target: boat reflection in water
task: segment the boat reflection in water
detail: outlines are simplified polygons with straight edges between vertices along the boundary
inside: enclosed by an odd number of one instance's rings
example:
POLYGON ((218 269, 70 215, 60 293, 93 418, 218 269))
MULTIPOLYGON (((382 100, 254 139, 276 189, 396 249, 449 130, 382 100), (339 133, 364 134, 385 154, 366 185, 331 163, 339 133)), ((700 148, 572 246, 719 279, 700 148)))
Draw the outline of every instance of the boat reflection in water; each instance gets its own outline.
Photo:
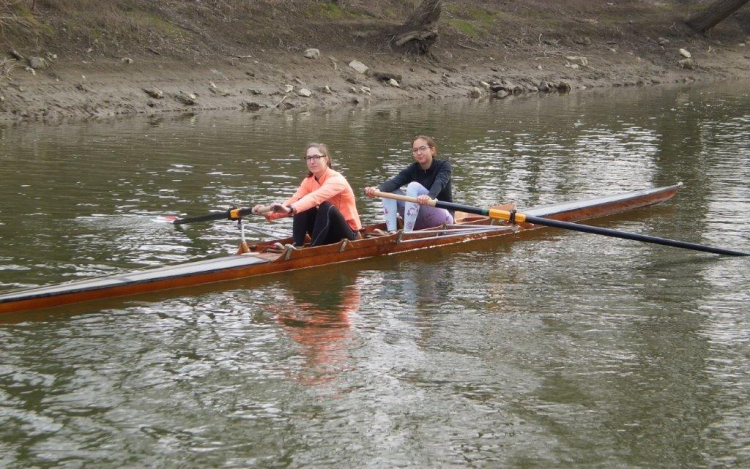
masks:
POLYGON ((341 273, 321 279, 310 272, 301 272, 293 276, 278 293, 273 304, 267 306, 289 338, 298 345, 299 357, 303 359, 303 363, 296 363, 289 367, 294 380, 310 385, 325 383, 334 380, 338 373, 348 368, 349 350, 354 338, 351 328, 350 316, 360 309, 360 291, 356 281, 356 277, 341 273))

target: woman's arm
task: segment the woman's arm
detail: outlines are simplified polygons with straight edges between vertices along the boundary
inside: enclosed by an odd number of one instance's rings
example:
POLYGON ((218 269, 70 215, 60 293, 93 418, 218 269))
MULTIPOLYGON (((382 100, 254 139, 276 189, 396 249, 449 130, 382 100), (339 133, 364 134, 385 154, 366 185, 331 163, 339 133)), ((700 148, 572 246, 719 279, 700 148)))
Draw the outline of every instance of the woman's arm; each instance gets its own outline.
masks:
POLYGON ((414 163, 398 173, 395 177, 383 183, 378 186, 378 190, 385 192, 391 192, 413 181, 414 180, 413 169, 414 163))
POLYGON ((440 167, 437 172, 435 179, 432 185, 429 189, 429 195, 431 199, 436 199, 437 197, 448 184, 451 180, 452 174, 452 167, 448 161, 443 161, 440 167))
POLYGON ((294 209, 295 213, 300 213, 317 206, 343 192, 347 189, 348 184, 342 175, 335 175, 327 178, 320 187, 308 193, 302 197, 288 205, 294 209))

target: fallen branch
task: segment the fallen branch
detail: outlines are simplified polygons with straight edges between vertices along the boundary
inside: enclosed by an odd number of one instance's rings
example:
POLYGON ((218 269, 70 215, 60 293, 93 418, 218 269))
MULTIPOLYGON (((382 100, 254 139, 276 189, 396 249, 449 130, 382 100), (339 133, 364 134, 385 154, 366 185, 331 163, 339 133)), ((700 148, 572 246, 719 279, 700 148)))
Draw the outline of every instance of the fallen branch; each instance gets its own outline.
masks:
POLYGON ((457 43, 457 45, 465 49, 476 51, 480 51, 481 50, 473 47, 472 47, 459 43, 457 43))

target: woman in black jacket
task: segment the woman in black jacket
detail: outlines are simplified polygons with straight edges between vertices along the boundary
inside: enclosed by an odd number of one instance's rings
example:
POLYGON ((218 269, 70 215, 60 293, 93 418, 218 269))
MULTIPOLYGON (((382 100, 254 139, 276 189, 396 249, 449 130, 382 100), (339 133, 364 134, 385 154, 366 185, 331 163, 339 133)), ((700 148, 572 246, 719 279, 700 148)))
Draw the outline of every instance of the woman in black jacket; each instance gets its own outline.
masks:
POLYGON ((365 194, 369 197, 374 197, 375 190, 403 195, 402 186, 406 185, 406 195, 417 198, 418 204, 401 202, 390 199, 382 199, 387 229, 390 233, 397 230, 397 214, 402 215, 404 222, 404 231, 410 231, 454 222, 453 214, 447 210, 426 205, 430 200, 434 199, 446 202, 452 202, 451 174, 453 169, 448 161, 435 158, 438 152, 436 144, 432 138, 419 135, 412 141, 412 149, 415 161, 394 177, 378 186, 365 188, 365 194))

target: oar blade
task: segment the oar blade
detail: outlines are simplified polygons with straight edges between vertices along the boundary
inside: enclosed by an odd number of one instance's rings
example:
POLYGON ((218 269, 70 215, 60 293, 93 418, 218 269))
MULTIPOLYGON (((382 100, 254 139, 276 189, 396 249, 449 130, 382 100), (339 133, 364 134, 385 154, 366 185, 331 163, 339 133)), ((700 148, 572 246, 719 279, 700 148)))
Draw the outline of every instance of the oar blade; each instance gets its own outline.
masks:
POLYGON ((168 223, 172 224, 176 221, 180 219, 179 217, 173 215, 169 215, 167 216, 157 216, 155 220, 156 222, 161 223, 168 223))

